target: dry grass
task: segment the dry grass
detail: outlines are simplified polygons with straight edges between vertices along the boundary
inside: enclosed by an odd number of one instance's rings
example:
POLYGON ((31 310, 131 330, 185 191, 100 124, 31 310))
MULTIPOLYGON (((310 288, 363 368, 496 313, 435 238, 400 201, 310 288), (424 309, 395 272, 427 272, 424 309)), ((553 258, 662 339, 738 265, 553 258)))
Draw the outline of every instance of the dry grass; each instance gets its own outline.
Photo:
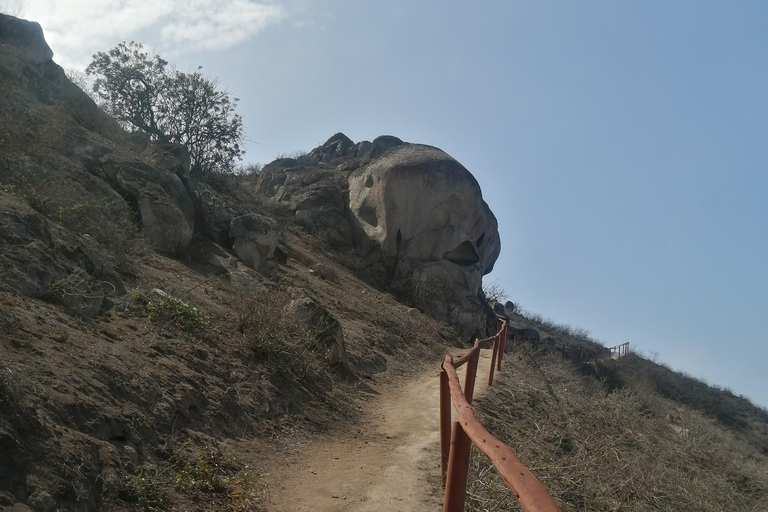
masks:
POLYGON ((241 297, 237 304, 238 330, 243 333, 257 358, 264 361, 272 367, 289 371, 301 380, 325 380, 326 363, 317 349, 316 337, 319 333, 302 329, 286 319, 285 310, 292 299, 289 291, 283 287, 272 287, 262 290, 258 290, 241 297))
MULTIPOLYGON (((513 450, 520 459, 542 482, 564 511, 641 511, 652 510, 675 511, 751 511, 768 509, 768 465, 763 457, 755 456, 751 448, 736 438, 732 433, 696 411, 664 398, 649 388, 619 389, 611 392, 595 378, 582 376, 572 363, 560 361, 557 356, 537 354, 523 346, 520 352, 508 358, 508 366, 493 389, 475 403, 483 423, 513 450)), ((516 500, 481 454, 473 453, 467 509, 475 511, 520 510, 516 500)))

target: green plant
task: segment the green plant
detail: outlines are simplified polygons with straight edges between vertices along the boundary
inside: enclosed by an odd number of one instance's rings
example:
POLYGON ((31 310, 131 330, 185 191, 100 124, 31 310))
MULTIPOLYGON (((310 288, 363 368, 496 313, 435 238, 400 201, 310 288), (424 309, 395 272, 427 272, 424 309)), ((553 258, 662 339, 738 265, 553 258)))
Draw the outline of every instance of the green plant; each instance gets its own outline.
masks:
POLYGON ((166 60, 156 55, 150 57, 141 44, 132 41, 121 43, 107 52, 98 52, 86 69, 86 74, 95 77, 92 89, 106 111, 114 117, 127 129, 144 131, 152 140, 184 144, 189 149, 193 175, 202 176, 217 172, 233 172, 236 160, 240 159, 244 151, 241 146, 244 135, 242 118, 235 112, 238 101, 227 92, 218 89, 218 80, 198 71, 186 73, 174 69, 166 60))
POLYGON ((192 332, 203 329, 207 324, 205 319, 198 309, 186 301, 171 296, 159 290, 153 290, 152 294, 141 288, 133 288, 130 293, 131 300, 136 304, 142 307, 150 321, 162 328, 173 327, 183 331, 192 332))
POLYGON ((124 476, 119 493, 120 498, 126 501, 135 503, 140 506, 143 510, 148 512, 164 510, 168 507, 169 501, 163 488, 163 483, 160 478, 157 466, 148 463, 144 463, 136 468, 132 473, 124 476))
POLYGON ((205 446, 201 446, 199 449, 197 460, 193 462, 186 461, 176 476, 176 481, 186 488, 199 491, 220 493, 226 490, 223 465, 229 462, 230 456, 222 453, 217 448, 205 446))
POLYGON ((247 465, 242 465, 235 456, 221 451, 217 446, 197 446, 195 457, 191 460, 185 459, 179 452, 174 455, 175 463, 178 469, 175 480, 182 491, 188 494, 203 493, 219 495, 226 498, 230 509, 239 512, 262 510, 267 487, 254 476, 247 465))

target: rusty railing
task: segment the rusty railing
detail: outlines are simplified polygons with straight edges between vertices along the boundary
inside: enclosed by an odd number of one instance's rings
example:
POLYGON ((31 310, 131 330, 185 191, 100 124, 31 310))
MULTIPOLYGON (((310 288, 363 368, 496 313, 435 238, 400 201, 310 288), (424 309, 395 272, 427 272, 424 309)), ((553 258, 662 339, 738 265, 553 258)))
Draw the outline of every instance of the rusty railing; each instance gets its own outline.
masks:
POLYGON ((495 337, 475 341, 474 345, 467 353, 455 360, 449 355, 445 355, 440 376, 440 432, 441 470, 445 488, 443 512, 462 512, 464 507, 471 443, 490 459, 500 476, 515 494, 525 512, 561 512, 539 480, 522 464, 508 447, 488 432, 474 416, 471 406, 480 352, 481 344, 493 340, 493 351, 489 376, 489 386, 493 383, 494 370, 500 371, 508 333, 507 323, 499 318, 495 337), (467 363, 464 389, 462 390, 456 369, 467 363), (452 400, 457 412, 458 421, 451 423, 451 404, 452 400))

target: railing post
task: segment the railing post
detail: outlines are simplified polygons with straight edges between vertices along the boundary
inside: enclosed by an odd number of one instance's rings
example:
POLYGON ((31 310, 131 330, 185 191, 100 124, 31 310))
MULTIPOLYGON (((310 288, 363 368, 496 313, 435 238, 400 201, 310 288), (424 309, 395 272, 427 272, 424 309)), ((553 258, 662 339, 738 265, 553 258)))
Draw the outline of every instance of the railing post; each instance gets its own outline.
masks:
POLYGON ((450 458, 449 458, 445 490, 443 512, 463 512, 465 499, 469 458, 471 443, 470 439, 464 431, 459 422, 454 422, 451 440, 450 458))
POLYGON ((468 403, 472 403, 475 382, 480 353, 479 346, 477 351, 475 351, 467 363, 464 390, 465 397, 468 403))
POLYGON ((445 483, 449 457, 451 437, 451 400, 450 391, 447 373, 443 369, 440 374, 440 416, 439 420, 440 438, 441 466, 441 474, 442 482, 445 483))
POLYGON ((499 338, 499 345, 497 367, 497 371, 500 371, 504 352, 506 343, 506 329, 500 329, 497 335, 499 338))
POLYGON ((492 386, 497 355, 498 350, 500 342, 498 336, 494 339, 493 348, 489 376, 488 386, 492 386))

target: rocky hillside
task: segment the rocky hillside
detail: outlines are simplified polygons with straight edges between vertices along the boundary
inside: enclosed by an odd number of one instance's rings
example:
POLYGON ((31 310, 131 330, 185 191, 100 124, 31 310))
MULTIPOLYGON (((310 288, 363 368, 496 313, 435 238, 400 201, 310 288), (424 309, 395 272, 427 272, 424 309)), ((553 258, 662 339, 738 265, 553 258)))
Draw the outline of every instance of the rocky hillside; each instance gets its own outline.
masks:
POLYGON ((482 296, 481 277, 491 270, 501 248, 496 222, 470 172, 441 150, 386 136, 358 144, 339 133, 303 157, 276 159, 255 176, 212 176, 207 182, 190 178, 189 157, 184 146, 151 143, 143 134, 125 132, 68 79, 53 59, 39 25, 3 15, 0 19, 0 409, 0 507, 35 511, 161 508, 171 499, 179 508, 259 508, 259 478, 216 447, 221 439, 263 435, 285 425, 319 430, 335 420, 353 417, 355 400, 373 393, 377 380, 408 371, 419 359, 487 331, 496 321, 482 296))
MULTIPOLYGON (((13 511, 178 510, 264 510, 266 493, 258 468, 222 447, 252 444, 270 447, 354 421, 360 405, 399 378, 435 367, 446 348, 495 331, 496 315, 507 317, 519 342, 510 358, 515 376, 478 403, 490 428, 500 434, 552 491, 565 510, 681 510, 764 509, 768 415, 744 399, 686 378, 634 355, 613 362, 606 348, 583 335, 519 314, 513 304, 488 303, 481 280, 493 268, 501 248, 496 221, 471 173, 442 150, 386 136, 355 143, 340 132, 306 154, 274 160, 253 176, 213 175, 204 180, 190 178, 190 159, 184 146, 152 143, 140 133, 127 133, 66 78, 36 24, 0 14, 0 509, 13 511), (650 492, 636 491, 656 484, 624 469, 648 467, 654 459, 680 468, 650 492), (688 487, 669 483, 689 470, 698 490, 721 480, 697 502, 683 495, 688 487), (733 448, 734 463, 716 443, 733 448)), ((508 496, 478 460, 472 506, 480 510, 514 509, 508 496)))

